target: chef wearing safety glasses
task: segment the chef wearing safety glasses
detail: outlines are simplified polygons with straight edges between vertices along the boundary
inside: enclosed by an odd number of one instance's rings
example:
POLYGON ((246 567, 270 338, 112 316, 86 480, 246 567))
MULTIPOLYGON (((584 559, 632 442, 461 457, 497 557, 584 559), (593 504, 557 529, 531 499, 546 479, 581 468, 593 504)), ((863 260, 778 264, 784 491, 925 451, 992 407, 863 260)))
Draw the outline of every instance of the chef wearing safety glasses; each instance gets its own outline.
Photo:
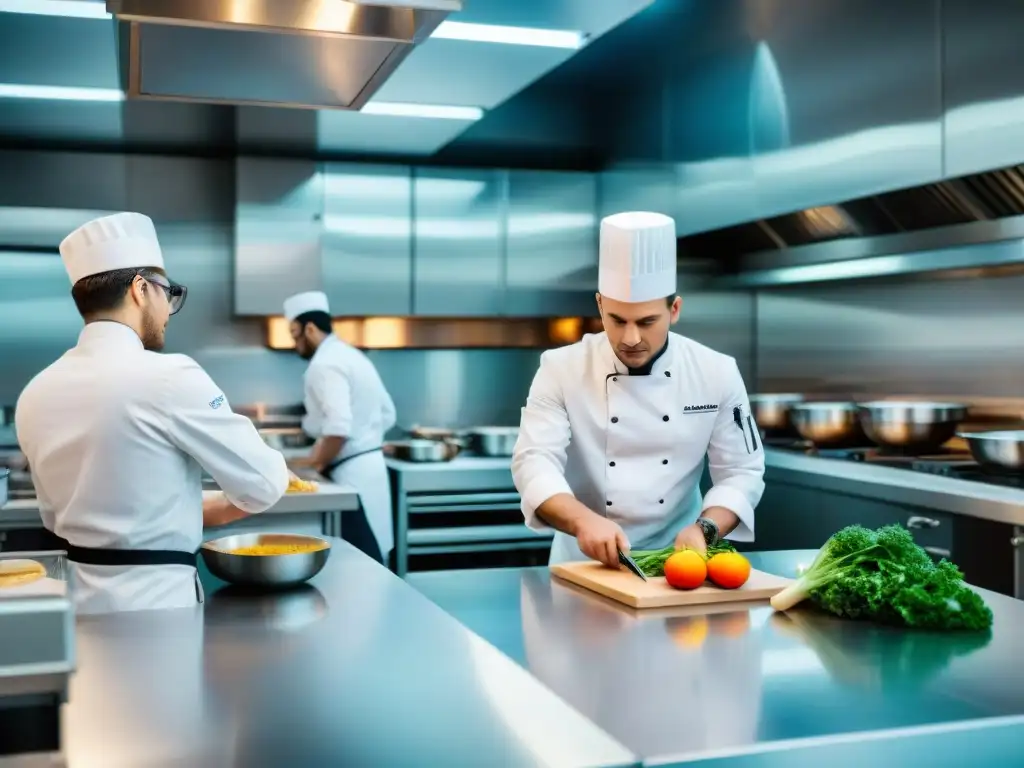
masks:
POLYGON ((754 509, 763 494, 764 459, 743 381, 734 359, 669 330, 680 314, 681 300, 676 294, 676 240, 674 220, 658 213, 636 212, 610 216, 601 221, 598 304, 605 332, 586 336, 578 343, 543 353, 522 412, 520 433, 511 465, 527 524, 536 530, 555 528, 550 562, 591 558, 616 567, 619 551, 685 546, 701 551, 724 535, 743 542, 754 538, 754 509), (713 487, 701 499, 700 483, 707 456, 713 487))
POLYGON ((188 291, 167 278, 153 222, 139 213, 121 213, 90 221, 66 237, 59 249, 72 285, 71 295, 85 323, 75 346, 32 379, 18 399, 15 422, 19 444, 29 463, 44 525, 67 551, 76 578, 76 609, 82 613, 193 606, 203 600, 195 562, 204 526, 224 524, 268 509, 285 494, 290 478, 283 455, 265 444, 248 418, 233 413, 222 391, 195 361, 181 354, 161 354, 168 318, 182 308, 188 291), (203 468, 218 482, 224 496, 204 502, 202 491, 203 468))

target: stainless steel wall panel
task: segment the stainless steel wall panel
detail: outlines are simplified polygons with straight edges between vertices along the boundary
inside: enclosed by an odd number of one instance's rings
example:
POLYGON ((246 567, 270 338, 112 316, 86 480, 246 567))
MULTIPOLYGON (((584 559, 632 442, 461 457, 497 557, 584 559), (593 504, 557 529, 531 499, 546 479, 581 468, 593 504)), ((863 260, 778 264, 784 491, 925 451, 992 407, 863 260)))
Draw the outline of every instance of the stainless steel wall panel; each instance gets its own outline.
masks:
POLYGON ((413 176, 414 219, 413 312, 417 315, 449 317, 501 315, 503 310, 505 239, 508 176, 506 171, 417 168, 413 176))
POLYGON ((943 91, 945 102, 945 168, 947 177, 955 177, 1024 162, 1024 59, 1021 53, 1021 31, 1024 26, 1024 5, 1016 0, 987 0, 979 3, 966 0, 943 0, 943 91))
POLYGON ((412 311, 412 172, 410 167, 333 163, 326 163, 323 169, 324 199, 324 223, 322 261, 323 284, 335 316, 408 316, 412 311))
POLYGON ((236 165, 236 193, 234 311, 240 315, 265 315, 280 314, 283 300, 296 292, 322 289, 321 266, 321 243, 324 198, 322 176, 315 161, 239 158, 236 165))
POLYGON ((517 317, 597 316, 596 299, 598 253, 597 182, 594 174, 540 171, 510 171, 508 201, 504 314, 517 317))
POLYGON ((763 391, 799 391, 844 397, 883 394, 915 394, 939 397, 1021 397, 1024 392, 1024 315, 1024 274, 988 279, 923 279, 914 281, 855 283, 807 286, 759 292, 757 298, 757 357, 758 387, 763 391))

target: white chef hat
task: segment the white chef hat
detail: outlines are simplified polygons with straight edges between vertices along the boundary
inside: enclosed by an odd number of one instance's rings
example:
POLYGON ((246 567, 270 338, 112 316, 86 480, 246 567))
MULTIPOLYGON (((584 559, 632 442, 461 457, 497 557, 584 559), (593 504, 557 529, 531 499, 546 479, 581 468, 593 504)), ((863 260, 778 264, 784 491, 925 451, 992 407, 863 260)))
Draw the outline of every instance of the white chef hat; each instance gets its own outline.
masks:
POLYGON ((613 300, 636 303, 675 295, 677 285, 676 234, 674 219, 662 214, 650 212, 625 212, 606 217, 601 220, 599 262, 599 293, 613 300))
POLYGON ((149 217, 139 213, 125 212, 106 216, 89 221, 65 237, 58 248, 72 285, 86 277, 114 270, 130 268, 164 268, 164 262, 153 222, 149 217))
POLYGON ((285 300, 283 306, 283 314, 288 321, 293 321, 299 316, 308 312, 320 311, 330 314, 328 299, 325 293, 318 291, 309 291, 294 295, 285 300))

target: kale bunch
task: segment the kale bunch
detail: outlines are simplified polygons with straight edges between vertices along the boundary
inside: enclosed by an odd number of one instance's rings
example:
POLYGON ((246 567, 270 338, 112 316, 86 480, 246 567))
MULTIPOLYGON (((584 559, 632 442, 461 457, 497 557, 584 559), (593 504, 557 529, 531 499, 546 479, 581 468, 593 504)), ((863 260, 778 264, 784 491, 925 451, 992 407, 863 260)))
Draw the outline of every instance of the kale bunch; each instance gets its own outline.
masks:
POLYGON ((992 613, 981 597, 964 583, 962 574, 954 564, 945 560, 936 563, 914 542, 910 532, 898 525, 886 526, 874 531, 855 524, 840 530, 826 542, 809 568, 797 581, 771 599, 771 604, 776 610, 786 611, 808 598, 820 609, 841 617, 874 621, 879 623, 925 629, 962 630, 985 630, 992 626, 992 613))

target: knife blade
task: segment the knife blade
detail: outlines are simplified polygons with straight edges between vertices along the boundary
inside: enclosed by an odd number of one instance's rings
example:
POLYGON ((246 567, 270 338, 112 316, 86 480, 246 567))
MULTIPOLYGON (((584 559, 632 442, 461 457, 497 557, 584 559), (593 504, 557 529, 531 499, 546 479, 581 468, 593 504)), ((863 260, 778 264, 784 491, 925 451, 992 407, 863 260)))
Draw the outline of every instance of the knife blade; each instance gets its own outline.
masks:
POLYGON ((633 573, 638 576, 644 581, 648 580, 646 576, 631 557, 619 550, 618 555, 619 561, 624 565, 633 573))

